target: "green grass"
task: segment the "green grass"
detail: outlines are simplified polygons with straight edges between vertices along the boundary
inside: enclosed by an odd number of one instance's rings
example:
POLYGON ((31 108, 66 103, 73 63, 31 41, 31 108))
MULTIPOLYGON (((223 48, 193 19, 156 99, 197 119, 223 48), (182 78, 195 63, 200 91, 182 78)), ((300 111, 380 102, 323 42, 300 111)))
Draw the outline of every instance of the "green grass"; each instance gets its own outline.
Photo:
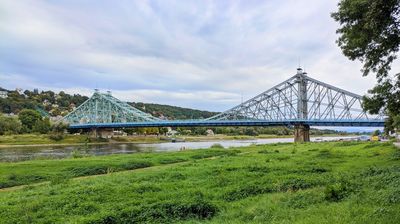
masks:
POLYGON ((191 160, 202 159, 215 156, 230 155, 237 153, 237 151, 231 150, 202 150, 198 151, 175 152, 167 153, 144 153, 104 156, 65 159, 53 160, 34 160, 14 163, 10 162, 0 163, 0 189, 16 186, 42 182, 47 181, 51 181, 76 177, 104 174, 121 171, 175 163, 183 162, 191 160))
POLYGON ((125 155, 56 160, 43 160, 1 164, 0 173, 2 180, 14 171, 12 179, 18 179, 19 174, 45 176, 50 179, 28 181, 32 185, 0 191, 0 223, 196 223, 200 222, 209 223, 400 223, 400 163, 399 150, 389 144, 373 143, 310 143, 306 144, 276 144, 245 147, 234 149, 215 149, 179 152, 175 153, 145 153, 125 155), (112 168, 114 171, 104 175, 81 178, 54 178, 68 176, 71 172, 78 176, 98 174, 96 167, 102 170, 112 168), (32 184, 45 180, 52 180, 41 184, 32 184), (131 171, 116 172, 127 169, 131 171), (143 164, 139 166, 127 164, 143 164), (144 169, 136 168, 150 166, 144 169))

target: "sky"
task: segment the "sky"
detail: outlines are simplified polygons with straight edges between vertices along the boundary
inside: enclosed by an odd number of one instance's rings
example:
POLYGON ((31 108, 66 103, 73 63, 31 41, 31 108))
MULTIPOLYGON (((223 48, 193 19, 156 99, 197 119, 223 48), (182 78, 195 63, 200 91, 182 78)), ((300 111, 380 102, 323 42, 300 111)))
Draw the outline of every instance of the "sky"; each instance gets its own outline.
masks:
MULTIPOLYGON (((63 91, 90 96, 95 88, 105 91, 109 90, 121 100, 166 104, 212 111, 226 110, 262 92, 294 75, 299 64, 313 78, 361 95, 375 84, 374 76, 361 77, 361 62, 347 60, 336 44, 338 24, 330 17, 330 13, 336 10, 338 1, 328 0, 306 0, 226 1, 222 0, 210 1, 168 0, 152 1, 140 0, 136 1, 66 0, 31 1, 27 0, 1 0, 0 5, 0 86, 11 90, 16 88, 63 91)), ((400 68, 398 64, 393 68, 400 68)))

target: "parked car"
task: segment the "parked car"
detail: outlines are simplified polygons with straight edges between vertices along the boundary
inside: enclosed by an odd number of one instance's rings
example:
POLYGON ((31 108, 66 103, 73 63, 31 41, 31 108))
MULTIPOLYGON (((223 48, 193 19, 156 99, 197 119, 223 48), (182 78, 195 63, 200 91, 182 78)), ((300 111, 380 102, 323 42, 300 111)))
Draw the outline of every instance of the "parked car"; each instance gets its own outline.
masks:
POLYGON ((381 137, 380 139, 380 136, 372 136, 371 139, 371 141, 380 141, 381 137))

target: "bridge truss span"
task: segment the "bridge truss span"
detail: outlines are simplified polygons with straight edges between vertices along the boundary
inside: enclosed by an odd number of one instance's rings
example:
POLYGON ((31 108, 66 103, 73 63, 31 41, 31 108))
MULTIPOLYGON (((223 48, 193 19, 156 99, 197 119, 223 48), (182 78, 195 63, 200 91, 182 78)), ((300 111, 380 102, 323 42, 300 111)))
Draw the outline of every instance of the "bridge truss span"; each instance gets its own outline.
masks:
POLYGON ((209 118, 206 120, 258 120, 275 121, 294 120, 298 119, 323 121, 325 120, 346 121, 364 121, 369 120, 374 121, 383 120, 383 115, 371 115, 362 110, 362 96, 350 92, 333 86, 309 77, 299 68, 297 74, 285 81, 254 97, 231 109, 209 118))
POLYGON ((76 124, 82 124, 105 123, 117 123, 140 122, 154 122, 162 120, 153 116, 131 106, 125 102, 123 102, 112 96, 110 92, 106 93, 101 93, 96 90, 94 94, 86 101, 70 113, 63 118, 63 121, 71 125, 76 124))

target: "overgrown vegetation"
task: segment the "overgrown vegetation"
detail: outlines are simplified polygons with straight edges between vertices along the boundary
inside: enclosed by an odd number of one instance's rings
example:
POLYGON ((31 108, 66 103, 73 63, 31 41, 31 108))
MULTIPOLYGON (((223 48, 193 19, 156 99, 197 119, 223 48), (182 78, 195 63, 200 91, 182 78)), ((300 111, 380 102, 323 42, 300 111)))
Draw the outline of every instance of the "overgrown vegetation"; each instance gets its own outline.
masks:
POLYGON ((12 163, 0 163, 1 183, 31 184, 22 188, 4 189, 0 192, 0 216, 3 223, 57 223, 61 222, 80 223, 196 223, 200 222, 217 223, 400 223, 400 193, 400 164, 396 156, 399 150, 388 144, 366 143, 351 144, 345 147, 335 143, 314 143, 310 144, 276 144, 245 147, 238 149, 215 149, 186 151, 170 153, 144 153, 56 160, 40 160, 12 163), (105 174, 104 175, 73 179, 74 176, 83 176, 105 174), (33 183, 49 181, 38 185, 33 183), (296 153, 291 153, 295 147, 296 153))

